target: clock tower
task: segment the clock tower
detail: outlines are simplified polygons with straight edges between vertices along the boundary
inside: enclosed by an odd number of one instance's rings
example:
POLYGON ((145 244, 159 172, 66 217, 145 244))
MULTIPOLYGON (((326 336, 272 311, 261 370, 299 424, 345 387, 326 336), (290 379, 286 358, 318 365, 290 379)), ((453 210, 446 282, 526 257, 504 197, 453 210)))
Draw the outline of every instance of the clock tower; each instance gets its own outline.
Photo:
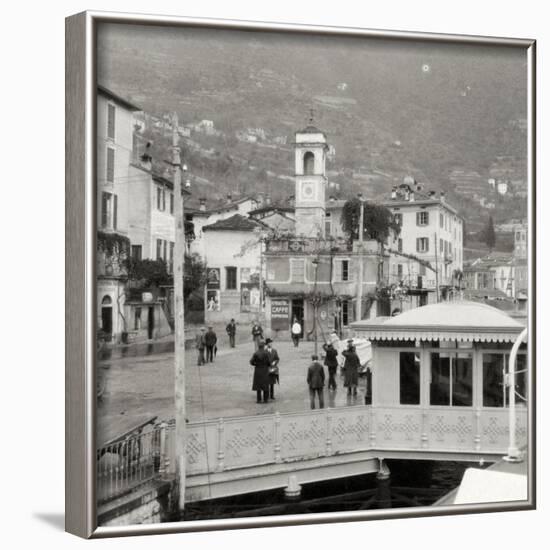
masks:
POLYGON ((325 227, 325 191, 327 180, 325 175, 326 161, 326 155, 328 148, 325 133, 313 126, 311 116, 308 126, 295 134, 295 201, 296 235, 301 235, 307 237, 324 237, 325 227))

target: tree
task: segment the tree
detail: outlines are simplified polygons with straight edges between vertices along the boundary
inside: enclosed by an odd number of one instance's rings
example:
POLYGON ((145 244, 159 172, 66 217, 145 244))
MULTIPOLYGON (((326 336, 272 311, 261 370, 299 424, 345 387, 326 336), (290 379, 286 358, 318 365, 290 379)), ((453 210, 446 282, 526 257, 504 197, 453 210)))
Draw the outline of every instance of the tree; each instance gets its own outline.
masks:
POLYGON ((486 244, 491 251, 495 248, 496 238, 492 216, 490 215, 486 225, 482 231, 482 239, 486 244))
MULTIPOLYGON (((399 234, 400 230, 400 226, 393 220, 393 215, 389 209, 381 205, 371 202, 364 202, 363 237, 367 239, 372 239, 382 243, 386 242, 391 233, 399 234)), ((348 237, 349 241, 357 240, 359 237, 359 229, 361 209, 361 202, 357 197, 346 201, 343 207, 341 224, 344 232, 348 237)))

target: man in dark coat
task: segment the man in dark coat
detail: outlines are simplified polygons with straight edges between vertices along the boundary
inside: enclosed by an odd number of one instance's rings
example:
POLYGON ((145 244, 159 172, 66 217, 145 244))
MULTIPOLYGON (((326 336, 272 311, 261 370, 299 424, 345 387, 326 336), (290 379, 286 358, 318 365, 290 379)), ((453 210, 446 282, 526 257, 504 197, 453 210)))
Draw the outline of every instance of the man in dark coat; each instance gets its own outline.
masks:
POLYGON ((338 351, 336 350, 331 342, 323 345, 323 348, 326 354, 324 364, 327 366, 329 375, 328 388, 330 390, 336 390, 337 388, 335 377, 337 371, 338 363, 337 359, 338 351))
POLYGON ((259 342, 262 340, 263 336, 263 330, 259 322, 255 322, 252 328, 252 335, 255 347, 255 351, 259 349, 259 342))
POLYGON ((229 339, 230 347, 234 348, 235 346, 236 324, 234 319, 232 318, 229 323, 226 327, 226 331, 229 337, 229 339))
POLYGON ((358 374, 358 370, 360 366, 360 361, 352 342, 351 338, 348 342, 348 348, 341 353, 345 357, 344 366, 344 386, 348 388, 347 394, 357 396, 358 374))
POLYGON ((209 326, 207 331, 205 335, 206 355, 206 362, 214 362, 214 349, 216 345, 217 341, 217 337, 215 332, 213 331, 213 327, 209 326))
POLYGON ((307 381, 309 388, 311 409, 315 409, 315 396, 317 393, 319 400, 319 408, 324 408, 324 398, 323 391, 325 379, 324 369, 322 365, 318 360, 318 356, 314 354, 312 357, 312 362, 308 368, 307 381))
POLYGON ((206 346, 205 341, 205 327, 201 327, 200 332, 196 336, 196 348, 198 351, 198 363, 197 361, 198 366, 204 365, 205 361, 204 351, 206 346))
POLYGON ((265 348, 264 342, 261 339, 258 343, 258 349, 253 355, 249 363, 254 366, 254 370, 252 390, 257 392, 257 403, 261 403, 263 398, 264 403, 268 403, 270 379, 269 374, 270 358, 265 348))
POLYGON ((268 354, 270 359, 269 376, 270 380, 269 391, 269 395, 270 399, 275 399, 274 394, 274 387, 275 383, 279 384, 279 358, 278 353, 276 349, 272 347, 272 339, 266 338, 265 342, 266 346, 266 351, 268 354))

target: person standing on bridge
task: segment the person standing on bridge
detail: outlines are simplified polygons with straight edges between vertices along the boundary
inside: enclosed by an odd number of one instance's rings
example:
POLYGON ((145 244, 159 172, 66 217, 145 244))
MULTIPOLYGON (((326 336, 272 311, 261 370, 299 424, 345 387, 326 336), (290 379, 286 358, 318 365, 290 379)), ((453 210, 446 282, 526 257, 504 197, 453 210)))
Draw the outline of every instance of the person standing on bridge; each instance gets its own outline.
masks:
POLYGON ((315 353, 312 357, 312 362, 308 368, 307 381, 309 388, 311 409, 315 409, 315 396, 317 393, 319 400, 319 408, 324 408, 324 387, 325 377, 323 365, 318 361, 318 357, 315 353))
POLYGON ((206 355, 206 362, 214 362, 214 349, 216 345, 217 341, 217 337, 215 332, 213 331, 213 327, 209 326, 207 331, 205 335, 206 355))
POLYGON ((263 329, 260 324, 258 320, 253 324, 252 331, 252 335, 256 352, 259 348, 259 343, 262 339, 263 337, 263 329))
POLYGON ((250 364, 254 367, 252 390, 257 392, 257 403, 262 403, 262 397, 264 403, 268 403, 270 380, 269 373, 270 361, 270 357, 265 348, 264 340, 259 340, 257 349, 250 360, 250 364))
POLYGON ((327 367, 329 375, 328 390, 336 390, 337 386, 335 378, 338 366, 338 359, 337 361, 338 352, 333 346, 332 342, 329 342, 325 344, 324 343, 323 348, 326 354, 324 363, 327 367))
POLYGON ((360 366, 360 361, 358 356, 352 339, 348 339, 348 348, 341 353, 345 357, 344 366, 344 386, 348 388, 347 392, 348 396, 357 396, 358 374, 358 370, 360 366))
POLYGON ((236 326, 235 320, 232 318, 229 323, 226 327, 226 331, 229 337, 229 341, 230 345, 231 348, 235 348, 235 344, 236 326))
POLYGON ((269 395, 270 399, 274 400, 274 387, 275 383, 279 384, 279 357, 276 349, 272 347, 272 339, 266 338, 265 342, 266 344, 266 351, 268 354, 270 359, 269 376, 270 380, 269 391, 269 395))

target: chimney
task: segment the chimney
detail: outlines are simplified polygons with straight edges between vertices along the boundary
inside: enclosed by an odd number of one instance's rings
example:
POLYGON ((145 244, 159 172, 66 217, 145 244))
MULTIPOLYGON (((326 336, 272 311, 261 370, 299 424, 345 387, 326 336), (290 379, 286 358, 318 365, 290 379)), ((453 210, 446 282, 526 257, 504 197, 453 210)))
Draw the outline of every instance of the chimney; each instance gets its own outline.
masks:
POLYGON ((397 198, 397 192, 396 187, 393 187, 391 193, 391 198, 392 200, 396 200, 397 198))
POLYGON ((408 201, 410 200, 410 192, 409 188, 406 188, 405 193, 405 200, 408 201))
POLYGON ((414 192, 412 189, 409 194, 409 200, 412 202, 414 202, 415 198, 414 196, 414 192))
POLYGON ((422 190, 422 187, 420 183, 417 183, 416 186, 416 191, 419 192, 422 190))
POLYGON ((429 196, 431 199, 435 198, 436 193, 434 192, 436 191, 431 190, 433 191, 429 191, 429 196))
POLYGON ((445 200, 445 193, 444 191, 440 191, 440 198, 443 203, 445 200))
POLYGON ((232 194, 228 193, 227 196, 227 202, 229 205, 232 201, 232 194))
POLYGON ((206 209, 206 197, 205 199, 204 197, 199 199, 199 208, 201 211, 205 211, 206 209))
POLYGON ((266 205, 270 205, 271 203, 271 196, 268 194, 265 199, 265 201, 266 205))

